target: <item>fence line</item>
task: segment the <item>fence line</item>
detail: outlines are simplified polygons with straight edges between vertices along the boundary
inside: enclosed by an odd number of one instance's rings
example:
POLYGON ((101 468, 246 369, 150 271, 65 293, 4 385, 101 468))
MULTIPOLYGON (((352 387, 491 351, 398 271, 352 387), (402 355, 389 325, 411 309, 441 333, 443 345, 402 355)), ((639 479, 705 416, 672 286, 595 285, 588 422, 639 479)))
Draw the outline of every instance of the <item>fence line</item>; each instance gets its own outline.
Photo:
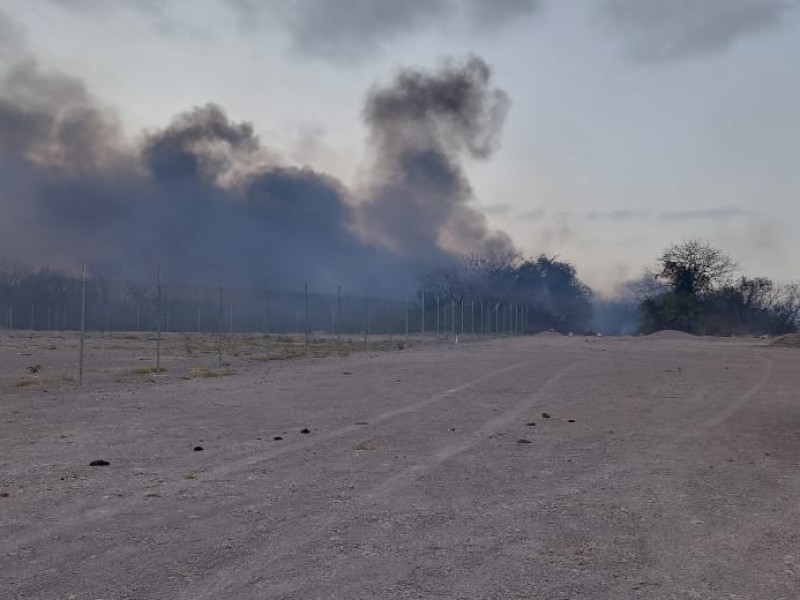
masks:
POLYGON ((180 285, 163 281, 159 271, 154 283, 106 280, 79 280, 73 289, 60 289, 50 294, 25 290, 0 292, 0 309, 4 308, 5 322, 0 322, 0 329, 13 330, 23 329, 15 315, 29 313, 25 329, 36 331, 145 331, 156 332, 159 339, 162 333, 171 332, 228 334, 235 333, 334 335, 339 341, 342 335, 389 335, 436 334, 445 335, 526 333, 529 328, 522 316, 527 315, 527 307, 477 298, 443 298, 417 291, 402 298, 383 298, 344 293, 341 286, 328 293, 312 290, 306 285, 297 291, 275 290, 267 279, 263 289, 237 287, 180 285), (435 329, 428 329, 429 322, 435 324, 435 329))

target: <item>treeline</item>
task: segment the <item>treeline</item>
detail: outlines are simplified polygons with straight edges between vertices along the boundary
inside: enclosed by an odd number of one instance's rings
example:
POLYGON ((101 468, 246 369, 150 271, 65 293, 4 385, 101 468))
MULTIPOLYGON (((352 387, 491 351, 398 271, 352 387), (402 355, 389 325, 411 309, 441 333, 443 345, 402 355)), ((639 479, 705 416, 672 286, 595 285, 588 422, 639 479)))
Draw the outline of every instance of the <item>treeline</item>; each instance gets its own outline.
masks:
POLYGON ((703 242, 694 240, 671 246, 660 255, 656 271, 647 272, 639 284, 641 322, 640 330, 645 333, 666 329, 675 329, 699 335, 778 335, 797 331, 800 317, 800 284, 781 285, 765 277, 750 277, 739 275, 737 265, 726 253, 703 242))
MULTIPOLYGON (((466 257, 461 263, 427 272, 421 279, 421 288, 429 300, 435 298, 461 307, 479 302, 484 306, 490 307, 490 314, 482 316, 497 320, 504 310, 510 310, 512 315, 521 311, 523 328, 516 331, 533 332, 547 330, 565 332, 584 332, 589 328, 592 314, 592 291, 578 278, 576 269, 571 263, 541 254, 537 259, 525 259, 516 254, 466 257)), ((494 331, 501 328, 489 326, 489 330, 494 331)))
MULTIPOLYGON (((106 330, 153 330, 158 323, 172 331, 279 331, 298 331, 307 325, 312 330, 348 331, 488 333, 530 333, 547 330, 581 333, 594 332, 623 335, 673 329, 700 335, 778 335, 797 331, 800 324, 800 284, 781 285, 768 278, 742 276, 733 260, 722 251, 697 240, 671 246, 657 258, 656 269, 646 270, 641 278, 622 287, 619 297, 611 299, 596 298, 570 262, 542 254, 536 258, 524 258, 516 254, 473 255, 447 267, 428 271, 421 276, 419 290, 405 299, 375 299, 319 293, 306 300, 296 292, 275 293, 265 289, 225 290, 224 307, 215 288, 163 286, 160 300, 156 283, 124 282, 96 275, 86 278, 87 328, 106 330)), ((0 328, 55 330, 79 328, 81 312, 81 279, 50 268, 34 271, 0 265, 0 328)))
POLYGON ((779 335, 797 331, 800 327, 800 284, 778 284, 767 277, 751 277, 740 274, 736 263, 724 252, 700 241, 693 240, 668 247, 657 259, 657 269, 647 269, 641 278, 623 286, 616 298, 597 298, 579 278, 572 263, 543 255, 535 259, 523 259, 516 255, 468 258, 461 264, 427 273, 422 279, 423 287, 428 293, 460 303, 469 297, 486 299, 497 305, 518 305, 526 307, 530 315, 525 331, 598 332, 615 335, 626 335, 672 329, 699 335, 779 335))

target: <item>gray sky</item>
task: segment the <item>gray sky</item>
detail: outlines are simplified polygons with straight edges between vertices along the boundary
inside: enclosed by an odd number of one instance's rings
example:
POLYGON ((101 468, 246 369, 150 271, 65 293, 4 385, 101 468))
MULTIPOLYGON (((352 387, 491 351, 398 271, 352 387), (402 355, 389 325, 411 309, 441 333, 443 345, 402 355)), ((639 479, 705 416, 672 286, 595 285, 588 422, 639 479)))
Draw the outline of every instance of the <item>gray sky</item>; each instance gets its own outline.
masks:
POLYGON ((795 0, 386 0, 141 0, 4 0, 0 9, 0 63, 13 53, 36 59, 43 68, 62 71, 81 79, 90 93, 117 112, 123 131, 132 143, 145 131, 163 127, 177 113, 211 101, 222 106, 233 119, 251 121, 263 145, 294 163, 329 173, 357 189, 371 158, 362 112, 367 91, 390 80, 400 67, 437 67, 448 57, 480 56, 493 68, 493 81, 511 100, 498 150, 488 160, 468 159, 464 166, 478 205, 495 228, 506 232, 523 252, 556 254, 577 264, 581 278, 603 292, 636 275, 669 243, 699 236, 727 250, 749 274, 763 274, 783 280, 799 279, 797 256, 800 183, 800 7, 795 0))

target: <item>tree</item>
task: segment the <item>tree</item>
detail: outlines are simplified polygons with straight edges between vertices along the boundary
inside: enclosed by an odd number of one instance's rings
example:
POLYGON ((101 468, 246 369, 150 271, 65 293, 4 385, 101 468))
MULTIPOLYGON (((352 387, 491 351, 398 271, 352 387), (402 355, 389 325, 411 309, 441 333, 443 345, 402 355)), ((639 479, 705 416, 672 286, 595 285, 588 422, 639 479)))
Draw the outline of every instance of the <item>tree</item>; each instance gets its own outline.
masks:
POLYGON ((733 260, 722 251, 698 240, 692 240, 687 242, 676 244, 665 250, 659 258, 660 270, 655 277, 667 282, 675 292, 680 294, 701 296, 710 292, 717 286, 724 283, 737 266, 733 260))
POLYGON ((556 329, 562 331, 582 331, 588 327, 591 315, 591 290, 578 278, 576 269, 572 264, 543 254, 535 259, 522 259, 518 254, 507 253, 487 256, 473 255, 454 265, 430 271, 422 276, 421 283, 426 294, 459 304, 469 299, 487 303, 495 307, 512 305, 526 309, 526 322, 531 330, 556 329))
POLYGON ((780 334, 797 330, 800 313, 800 289, 796 286, 781 286, 764 277, 731 279, 731 275, 737 267, 731 258, 720 250, 697 240, 671 246, 658 259, 659 269, 654 276, 667 286, 659 292, 657 287, 647 286, 639 304, 642 317, 641 331, 648 332, 669 328, 706 335, 780 334))

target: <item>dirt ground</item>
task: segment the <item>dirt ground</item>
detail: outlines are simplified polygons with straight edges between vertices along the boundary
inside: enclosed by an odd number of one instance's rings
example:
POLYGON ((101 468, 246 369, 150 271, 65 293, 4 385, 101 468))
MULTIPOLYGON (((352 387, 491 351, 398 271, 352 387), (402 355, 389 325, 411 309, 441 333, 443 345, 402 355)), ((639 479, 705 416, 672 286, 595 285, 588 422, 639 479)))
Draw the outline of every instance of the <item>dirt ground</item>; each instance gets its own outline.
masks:
POLYGON ((627 339, 544 336, 476 341, 410 343, 402 351, 384 339, 366 350, 341 352, 322 340, 309 358, 293 358, 298 343, 246 338, 229 342, 220 368, 213 340, 171 335, 164 345, 164 373, 153 373, 154 341, 145 335, 96 335, 87 340, 86 384, 75 385, 76 337, 0 335, 0 599, 16 599, 451 599, 798 599, 800 586, 800 351, 759 340, 711 340, 668 335, 627 339))

